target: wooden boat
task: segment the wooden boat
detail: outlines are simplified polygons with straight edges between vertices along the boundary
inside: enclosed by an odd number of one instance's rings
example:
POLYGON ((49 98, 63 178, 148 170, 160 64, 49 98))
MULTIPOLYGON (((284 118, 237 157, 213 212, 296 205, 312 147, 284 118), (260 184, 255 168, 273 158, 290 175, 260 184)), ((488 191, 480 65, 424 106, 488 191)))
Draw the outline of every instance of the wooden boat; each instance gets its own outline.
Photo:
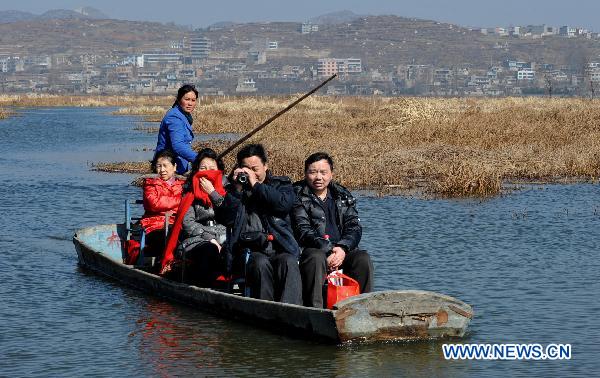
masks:
POLYGON ((217 315, 241 320, 291 334, 339 343, 359 341, 366 342, 462 337, 473 315, 472 307, 450 296, 426 291, 383 291, 359 295, 340 302, 332 310, 312 308, 249 298, 172 281, 123 263, 123 242, 126 232, 123 223, 85 228, 77 231, 73 238, 80 265, 146 292, 180 302, 217 315))

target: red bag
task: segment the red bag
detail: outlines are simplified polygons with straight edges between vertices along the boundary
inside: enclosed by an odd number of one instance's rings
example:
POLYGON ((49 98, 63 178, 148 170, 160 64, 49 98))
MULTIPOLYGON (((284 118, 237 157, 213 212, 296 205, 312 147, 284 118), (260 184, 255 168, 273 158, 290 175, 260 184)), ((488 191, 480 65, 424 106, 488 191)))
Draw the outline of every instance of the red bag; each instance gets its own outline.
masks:
POLYGON ((124 241, 124 247, 127 255, 126 256, 124 263, 128 265, 134 265, 137 260, 139 256, 140 252, 140 244, 138 241, 131 239, 132 240, 128 240, 124 241))
POLYGON ((331 310, 336 303, 347 298, 360 294, 359 285, 357 281, 339 271, 334 271, 327 276, 327 308, 331 310))

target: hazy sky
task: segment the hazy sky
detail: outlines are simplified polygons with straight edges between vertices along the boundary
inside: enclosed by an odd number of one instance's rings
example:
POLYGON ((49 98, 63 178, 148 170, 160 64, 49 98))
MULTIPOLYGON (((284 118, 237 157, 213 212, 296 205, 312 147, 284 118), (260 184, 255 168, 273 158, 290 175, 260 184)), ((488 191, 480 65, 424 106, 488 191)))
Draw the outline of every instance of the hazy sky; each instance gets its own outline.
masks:
POLYGON ((555 0, 499 0, 495 1, 475 0, 303 0, 296 1, 274 0, 228 0, 210 1, 192 0, 185 1, 143 0, 0 0, 0 10, 21 10, 39 14, 55 8, 73 9, 83 6, 92 6, 115 18, 166 22, 203 27, 219 21, 234 21, 238 22, 259 21, 302 21, 326 13, 347 9, 359 14, 392 14, 409 17, 416 17, 454 23, 466 26, 502 26, 536 24, 544 23, 555 26, 566 25, 581 26, 600 32, 600 0, 577 0, 573 1, 555 0))

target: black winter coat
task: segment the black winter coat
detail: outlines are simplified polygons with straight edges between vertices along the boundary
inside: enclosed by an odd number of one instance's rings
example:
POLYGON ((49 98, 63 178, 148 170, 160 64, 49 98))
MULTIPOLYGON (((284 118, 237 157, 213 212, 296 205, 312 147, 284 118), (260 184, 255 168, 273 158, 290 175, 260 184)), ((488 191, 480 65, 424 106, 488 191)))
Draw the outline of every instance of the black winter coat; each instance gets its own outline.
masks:
POLYGON ((362 228, 355 204, 356 200, 346 188, 332 181, 328 187, 337 209, 337 224, 341 237, 335 245, 325 238, 326 222, 325 210, 322 202, 312 191, 307 183, 303 180, 293 184, 297 196, 292 213, 292 222, 297 240, 302 248, 316 248, 330 250, 335 246, 339 246, 348 251, 357 248, 362 236, 362 228))
POLYGON ((216 214, 217 222, 226 225, 229 229, 226 247, 230 254, 234 251, 239 240, 242 227, 246 222, 246 211, 256 213, 264 220, 263 227, 274 237, 273 244, 277 253, 289 253, 299 258, 300 249, 296 241, 291 227, 290 214, 296 197, 289 177, 268 175, 263 183, 258 183, 249 191, 237 192, 233 185, 227 186, 227 193, 220 208, 227 210, 216 214))

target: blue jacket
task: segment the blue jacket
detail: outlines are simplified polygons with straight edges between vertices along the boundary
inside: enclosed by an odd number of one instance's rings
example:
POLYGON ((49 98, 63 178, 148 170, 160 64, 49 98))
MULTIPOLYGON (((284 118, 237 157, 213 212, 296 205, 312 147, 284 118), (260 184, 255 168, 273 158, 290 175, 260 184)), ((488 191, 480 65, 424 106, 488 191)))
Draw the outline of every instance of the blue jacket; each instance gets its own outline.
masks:
POLYGON ((167 112, 160 125, 156 150, 157 153, 163 150, 168 149, 172 150, 177 156, 177 167, 176 172, 181 175, 188 170, 190 163, 195 160, 197 153, 192 149, 191 144, 194 137, 192 128, 187 119, 177 105, 167 112))

